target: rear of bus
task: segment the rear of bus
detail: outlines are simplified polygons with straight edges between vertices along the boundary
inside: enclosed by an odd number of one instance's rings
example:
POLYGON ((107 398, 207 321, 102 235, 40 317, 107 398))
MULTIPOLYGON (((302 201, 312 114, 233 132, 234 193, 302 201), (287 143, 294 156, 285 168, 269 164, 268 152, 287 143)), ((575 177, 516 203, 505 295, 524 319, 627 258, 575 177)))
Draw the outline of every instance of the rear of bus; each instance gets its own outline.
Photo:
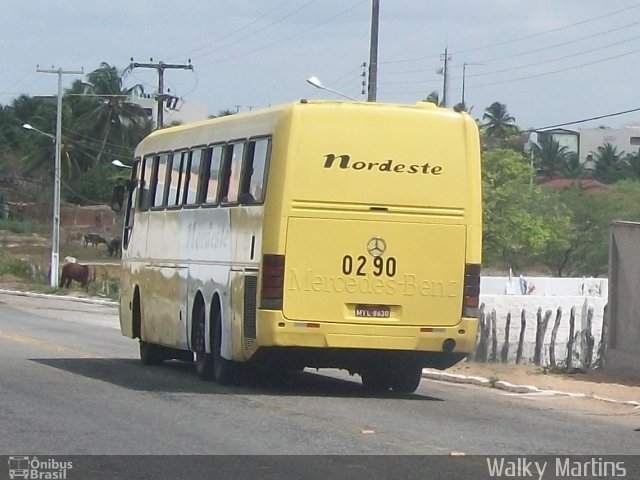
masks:
POLYGON ((343 368, 362 375, 364 383, 377 388, 413 391, 413 381, 423 367, 448 368, 475 349, 481 256, 481 197, 480 156, 477 126, 469 116, 426 103, 410 106, 370 103, 304 102, 294 105, 284 117, 274 138, 266 201, 257 331, 262 353, 276 354, 298 366, 343 368), (396 377, 406 381, 393 384, 396 377))

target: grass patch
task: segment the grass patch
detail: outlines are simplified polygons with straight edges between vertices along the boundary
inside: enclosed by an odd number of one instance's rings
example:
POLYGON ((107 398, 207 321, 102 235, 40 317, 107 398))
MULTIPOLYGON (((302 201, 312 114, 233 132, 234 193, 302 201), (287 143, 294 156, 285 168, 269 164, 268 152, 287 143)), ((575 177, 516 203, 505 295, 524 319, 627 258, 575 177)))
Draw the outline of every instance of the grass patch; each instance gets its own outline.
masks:
POLYGON ((35 265, 28 261, 23 259, 11 257, 0 257, 0 275, 9 274, 21 279, 32 280, 38 269, 35 265))
POLYGON ((11 219, 0 219, 0 230, 7 230, 12 232, 16 234, 33 234, 36 230, 36 224, 32 221, 27 220, 11 219))
POLYGON ((89 283, 87 291, 90 295, 95 296, 107 298, 114 300, 119 300, 119 286, 120 282, 119 278, 115 277, 110 277, 103 281, 93 281, 89 283))

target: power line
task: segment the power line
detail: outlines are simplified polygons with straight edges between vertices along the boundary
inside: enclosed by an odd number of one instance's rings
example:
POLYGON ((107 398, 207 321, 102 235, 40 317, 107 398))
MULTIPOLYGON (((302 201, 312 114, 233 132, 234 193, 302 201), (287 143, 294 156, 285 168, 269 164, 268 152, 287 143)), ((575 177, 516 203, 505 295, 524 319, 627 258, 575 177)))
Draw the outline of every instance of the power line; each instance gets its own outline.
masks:
MULTIPOLYGON (((456 56, 482 50, 491 49, 495 47, 513 43, 534 38, 564 30, 595 21, 634 9, 639 8, 640 4, 635 5, 594 17, 589 18, 575 23, 536 33, 513 39, 509 39, 491 44, 475 47, 469 49, 451 52, 456 56)), ((388 64, 405 63, 428 60, 429 59, 437 59, 439 55, 432 55, 430 56, 426 56, 382 62, 380 64, 388 64)))
POLYGON ((568 122, 542 127, 524 130, 524 132, 531 132, 541 130, 545 130, 565 126, 577 124, 584 123, 591 121, 617 116, 640 111, 640 107, 632 109, 608 114, 606 114, 579 120, 568 122))
MULTIPOLYGON (((265 13, 240 27, 218 38, 207 44, 189 51, 183 56, 191 55, 193 59, 196 58, 192 53, 208 48, 213 45, 232 36, 236 33, 242 31, 266 17, 273 12, 278 10, 291 1, 292 0, 286 0, 277 6, 269 10, 265 13)), ((226 48, 227 45, 223 46, 226 48)))
POLYGON ((506 80, 474 85, 474 88, 498 85, 502 84, 531 79, 568 71, 616 59, 635 54, 640 53, 640 50, 634 50, 629 52, 623 53, 615 56, 611 56, 604 58, 581 64, 550 71, 540 73, 506 80))
MULTIPOLYGON (((249 51, 219 60, 214 63, 220 63, 238 59, 258 52, 264 50, 308 32, 333 20, 355 9, 361 5, 366 3, 370 0, 363 0, 331 17, 312 26, 293 34, 283 38, 249 51)), ((215 62, 205 63, 204 65, 208 65, 215 62)))
POLYGON ((194 58, 201 58, 212 54, 222 49, 225 49, 229 47, 237 44, 267 29, 302 10, 318 0, 310 0, 305 4, 270 23, 255 31, 239 39, 227 44, 220 46, 202 54, 196 55, 195 54, 194 58))
MULTIPOLYGON (((565 40, 559 43, 554 44, 526 51, 492 59, 481 60, 480 63, 485 63, 485 64, 513 58, 541 52, 547 50, 560 47, 564 48, 568 45, 580 42, 586 40, 591 40, 596 37, 602 36, 610 33, 628 28, 640 24, 640 20, 635 22, 611 29, 595 33, 589 33, 589 35, 571 40, 565 40)), ((632 40, 638 37, 634 37, 632 40)))

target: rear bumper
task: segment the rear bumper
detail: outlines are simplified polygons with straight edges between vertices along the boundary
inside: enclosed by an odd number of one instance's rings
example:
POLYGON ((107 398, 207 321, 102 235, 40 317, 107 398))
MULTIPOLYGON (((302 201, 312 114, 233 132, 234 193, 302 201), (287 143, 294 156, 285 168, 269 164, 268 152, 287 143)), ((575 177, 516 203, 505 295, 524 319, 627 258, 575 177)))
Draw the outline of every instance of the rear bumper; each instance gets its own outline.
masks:
POLYGON ((257 319, 257 347, 301 347, 325 349, 327 348, 435 352, 469 354, 475 350, 478 320, 474 318, 462 318, 458 325, 445 327, 434 327, 426 324, 422 328, 432 328, 432 331, 422 331, 420 326, 400 326, 322 322, 293 321, 285 319, 280 311, 258 310, 257 319), (455 346, 451 348, 451 340, 455 341, 455 346))

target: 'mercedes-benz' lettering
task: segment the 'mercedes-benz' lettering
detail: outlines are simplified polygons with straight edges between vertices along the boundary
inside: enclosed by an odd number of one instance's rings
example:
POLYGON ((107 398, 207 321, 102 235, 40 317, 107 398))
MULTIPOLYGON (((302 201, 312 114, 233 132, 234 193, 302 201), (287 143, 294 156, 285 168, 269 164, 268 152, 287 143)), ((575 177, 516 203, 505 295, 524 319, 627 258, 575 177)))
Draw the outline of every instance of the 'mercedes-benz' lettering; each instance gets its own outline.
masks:
POLYGON ((288 272, 287 290, 322 293, 353 293, 379 295, 383 294, 392 295, 399 294, 405 296, 446 297, 455 297, 459 292, 460 287, 458 281, 443 281, 419 279, 413 274, 406 274, 396 278, 375 278, 339 275, 323 275, 308 269, 302 272, 292 268, 288 272))
POLYGON ((428 162, 423 164, 409 164, 399 163, 391 159, 380 162, 371 162, 359 161, 351 162, 351 155, 345 154, 336 156, 335 154, 327 154, 325 157, 324 168, 330 169, 335 165, 341 169, 350 169, 358 171, 374 171, 398 173, 418 174, 433 175, 437 176, 442 174, 443 167, 439 165, 432 165, 428 162))

